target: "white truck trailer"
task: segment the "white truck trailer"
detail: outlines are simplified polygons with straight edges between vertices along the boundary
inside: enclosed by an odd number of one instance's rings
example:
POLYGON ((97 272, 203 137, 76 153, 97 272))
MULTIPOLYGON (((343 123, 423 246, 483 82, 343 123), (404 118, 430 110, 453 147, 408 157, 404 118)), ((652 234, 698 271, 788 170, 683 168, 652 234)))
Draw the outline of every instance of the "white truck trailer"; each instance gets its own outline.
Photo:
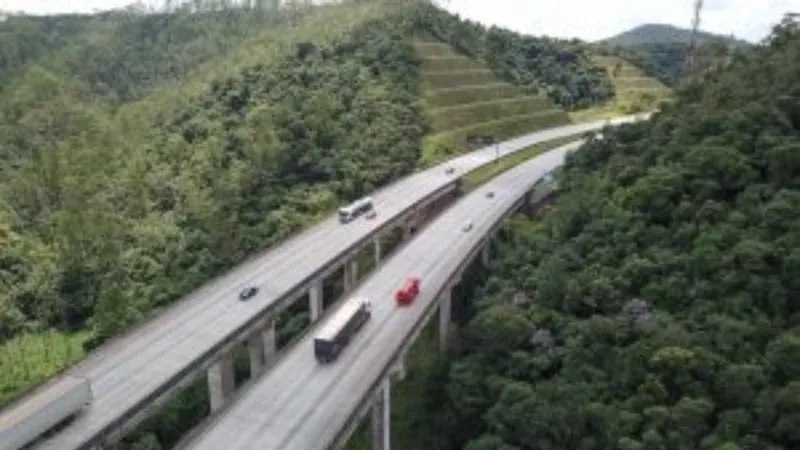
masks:
POLYGON ((6 409, 0 412, 0 450, 18 450, 34 442, 46 432, 76 414, 92 402, 92 393, 89 380, 67 375, 61 377, 13 403, 6 409))
POLYGON ((371 304, 368 299, 361 297, 349 298, 330 318, 314 338, 314 350, 315 356, 320 363, 332 363, 348 343, 353 335, 357 333, 371 316, 371 304))

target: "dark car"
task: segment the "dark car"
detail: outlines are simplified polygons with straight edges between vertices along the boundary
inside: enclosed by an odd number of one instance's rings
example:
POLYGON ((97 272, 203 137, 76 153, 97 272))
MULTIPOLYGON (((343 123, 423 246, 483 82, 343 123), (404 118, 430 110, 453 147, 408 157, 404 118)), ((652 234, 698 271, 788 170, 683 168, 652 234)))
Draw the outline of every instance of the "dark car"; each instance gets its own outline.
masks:
POLYGON ((454 173, 455 169, 454 167, 448 167, 445 171, 445 173, 449 175, 450 174, 454 173))
POLYGON ((463 231, 466 232, 472 230, 473 226, 472 222, 468 223, 463 227, 463 231))
POLYGON ((490 191, 486 193, 486 197, 489 198, 493 198, 494 196, 494 192, 492 191, 490 191))
POLYGON ((254 286, 250 286, 242 290, 239 295, 240 300, 246 300, 254 296, 258 292, 258 288, 254 286))

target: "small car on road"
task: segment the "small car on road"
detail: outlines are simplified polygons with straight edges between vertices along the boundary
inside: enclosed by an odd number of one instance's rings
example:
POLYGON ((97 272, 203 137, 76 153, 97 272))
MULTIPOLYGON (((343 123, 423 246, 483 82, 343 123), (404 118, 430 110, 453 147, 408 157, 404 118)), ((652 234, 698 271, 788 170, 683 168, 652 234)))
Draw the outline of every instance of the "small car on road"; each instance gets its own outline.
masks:
POLYGON ((398 305, 406 305, 411 304, 419 293, 419 289, 420 279, 416 277, 407 277, 400 287, 395 293, 395 299, 398 305))
POLYGON ((250 286, 245 288, 241 291, 239 295, 239 299, 243 301, 247 300, 254 296, 258 292, 258 288, 255 286, 250 286))

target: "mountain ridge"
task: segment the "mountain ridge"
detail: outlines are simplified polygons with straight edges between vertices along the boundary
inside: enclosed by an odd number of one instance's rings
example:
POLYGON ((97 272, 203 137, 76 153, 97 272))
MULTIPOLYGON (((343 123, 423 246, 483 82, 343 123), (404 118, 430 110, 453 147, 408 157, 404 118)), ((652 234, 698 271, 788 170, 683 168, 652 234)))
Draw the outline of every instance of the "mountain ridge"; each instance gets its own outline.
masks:
MULTIPOLYGON (((683 28, 668 24, 649 23, 640 25, 607 38, 596 41, 596 43, 620 46, 634 46, 646 44, 656 44, 675 43, 688 44, 692 33, 691 29, 683 28)), ((720 42, 739 46, 742 45, 750 45, 749 42, 730 36, 726 36, 705 31, 699 30, 697 34, 697 43, 703 43, 720 42)))

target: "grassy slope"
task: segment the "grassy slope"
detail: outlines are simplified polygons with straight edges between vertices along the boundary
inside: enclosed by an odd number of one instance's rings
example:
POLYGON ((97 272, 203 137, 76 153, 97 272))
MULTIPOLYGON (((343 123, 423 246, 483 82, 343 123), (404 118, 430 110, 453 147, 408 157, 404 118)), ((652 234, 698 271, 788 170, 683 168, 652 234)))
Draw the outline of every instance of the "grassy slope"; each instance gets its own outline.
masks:
POLYGON ((580 121, 650 110, 654 109, 660 101, 668 100, 672 94, 671 89, 656 79, 648 76, 638 68, 621 58, 614 56, 601 56, 593 56, 594 63, 607 69, 615 88, 616 94, 613 100, 596 107, 574 112, 570 114, 573 120, 580 121))
POLYGON ((545 97, 527 95, 518 88, 499 79, 482 63, 457 54, 446 44, 415 39, 414 44, 423 63, 422 67, 424 83, 423 90, 434 131, 427 137, 422 155, 423 165, 463 151, 467 148, 466 137, 475 134, 490 135, 499 140, 541 129, 570 123, 567 113, 545 97))

